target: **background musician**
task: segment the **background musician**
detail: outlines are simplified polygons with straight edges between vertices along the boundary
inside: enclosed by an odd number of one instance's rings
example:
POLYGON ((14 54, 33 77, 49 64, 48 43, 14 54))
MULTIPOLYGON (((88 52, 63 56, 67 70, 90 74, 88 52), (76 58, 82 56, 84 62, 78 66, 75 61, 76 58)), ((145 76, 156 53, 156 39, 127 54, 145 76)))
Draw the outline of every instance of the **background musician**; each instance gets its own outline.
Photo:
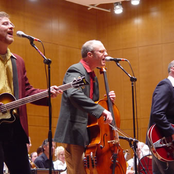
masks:
MULTIPOLYGON (((174 61, 171 61, 168 66, 168 77, 165 79, 159 82, 154 91, 152 101, 151 112, 150 116, 149 127, 153 125, 154 124, 156 124, 159 129, 161 130, 160 133, 163 133, 163 136, 170 137, 170 135, 174 141, 174 129, 170 123, 174 123, 174 61)), ((174 161, 170 162, 163 162, 157 159, 152 152, 152 160, 153 174, 167 174, 174 173, 174 161)), ((150 148, 150 144, 148 138, 147 141, 150 148)))
MULTIPOLYGON (((106 118, 106 123, 111 123, 113 119, 111 113, 99 105, 93 102, 99 100, 99 96, 98 81, 95 75, 94 70, 96 67, 100 67, 105 66, 105 57, 107 56, 107 52, 104 46, 100 41, 96 40, 90 40, 85 43, 82 47, 81 52, 82 58, 79 63, 72 65, 67 71, 64 77, 63 83, 65 84, 80 76, 85 76, 85 78, 89 84, 89 86, 85 86, 85 88, 75 89, 69 89, 63 94, 62 99, 60 112, 57 126, 54 139, 56 142, 63 143, 62 145, 65 149, 65 155, 67 166, 67 170, 68 174, 86 174, 84 167, 82 155, 85 149, 85 146, 89 144, 89 139, 87 131, 88 114, 93 115, 96 119, 102 116, 106 118)), ((112 90, 109 95, 113 102, 115 98, 115 94, 112 90)))
MULTIPOLYGON (((13 37, 14 29, 14 24, 10 20, 8 14, 4 12, 0 12, 0 71, 1 69, 0 78, 0 94, 4 93, 8 93, 14 95, 17 99, 32 95, 44 90, 34 88, 31 86, 26 75, 26 71, 24 62, 22 58, 16 54, 12 54, 8 46, 13 43, 14 39, 13 37)), ((5 162, 11 174, 30 174, 30 168, 29 164, 28 153, 26 143, 29 143, 28 136, 28 126, 26 109, 26 105, 24 105, 19 107, 18 112, 18 116, 14 121, 10 123, 4 122, 0 124, 0 174, 4 173, 3 172, 3 163, 5 162)), ((38 101, 34 102, 34 104, 44 105, 48 105, 48 100, 49 99, 45 98, 38 101)), ((54 86, 51 89, 53 96, 58 96, 56 95, 62 91, 57 91, 58 87, 54 86)), ((3 115, 1 108, 1 116, 3 115)), ((1 106, 3 106, 2 103, 3 103, 1 100, 1 106)))

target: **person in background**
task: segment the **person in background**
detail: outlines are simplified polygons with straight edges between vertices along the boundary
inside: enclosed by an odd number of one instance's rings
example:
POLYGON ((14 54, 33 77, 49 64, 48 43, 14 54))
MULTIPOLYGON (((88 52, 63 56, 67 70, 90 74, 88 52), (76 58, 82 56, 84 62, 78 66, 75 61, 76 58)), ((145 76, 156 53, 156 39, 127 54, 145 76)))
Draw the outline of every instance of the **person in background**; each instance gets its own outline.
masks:
POLYGON ((55 157, 56 159, 53 163, 55 171, 56 170, 66 170, 62 172, 60 173, 62 174, 67 174, 66 167, 67 169, 66 165, 65 156, 65 150, 63 146, 58 146, 55 150, 55 157))
POLYGON ((32 152, 30 155, 32 163, 33 162, 34 162, 37 157, 38 157, 37 152, 32 152))
MULTIPOLYGON (((83 155, 85 148, 89 143, 89 139, 87 129, 88 117, 88 113, 96 118, 100 118, 101 116, 105 119, 105 123, 111 123, 113 119, 111 113, 100 105, 94 102, 99 100, 99 94, 98 81, 96 75, 95 77, 94 68, 101 67, 105 66, 105 57, 107 56, 107 52, 104 46, 101 41, 95 40, 90 40, 85 43, 82 47, 81 52, 82 58, 79 63, 73 65, 69 67, 64 77, 63 83, 65 84, 71 82, 75 77, 76 79, 80 76, 84 76, 89 85, 79 88, 73 89, 69 89, 63 93, 61 104, 61 107, 54 139, 57 142, 62 143, 62 145, 65 149, 65 156, 67 167, 68 174, 86 174, 84 167, 83 159, 83 155)), ((115 99, 115 95, 114 91, 110 91, 109 93, 112 103, 115 99)))
MULTIPOLYGON (((169 63, 168 68, 168 77, 160 81, 156 87, 153 93, 151 109, 150 117, 149 122, 149 129, 152 125, 156 124, 156 125, 159 130, 158 134, 160 134, 159 137, 170 137, 173 141, 174 143, 174 127, 171 125, 174 124, 174 60, 169 63)), ((157 158, 153 153, 153 150, 152 153, 152 162, 153 174, 169 174, 174 173, 174 160, 172 161, 162 161, 157 158)), ((150 149, 152 145, 150 141, 147 136, 147 143, 149 147, 150 149)))
MULTIPOLYGON (((146 144, 142 142, 138 142, 137 145, 136 151, 137 157, 137 167, 138 169, 139 162, 143 157, 147 155, 151 155, 150 149, 149 148, 146 144)), ((134 157, 130 159, 127 161, 127 169, 126 174, 133 174, 135 173, 134 166, 135 168, 134 163, 134 157)), ((144 167, 144 168, 146 171, 148 164, 144 167)))
MULTIPOLYGON (((42 144, 43 152, 42 154, 37 157, 34 161, 34 165, 35 164, 37 168, 43 168, 47 169, 50 168, 50 164, 49 153, 49 143, 48 139, 45 139, 42 144)), ((56 142, 52 141, 52 152, 50 153, 54 154, 55 150, 55 143, 56 142)), ((51 167, 52 169, 53 167, 53 163, 51 167)))
MULTIPOLYGON (((0 92, 1 96, 0 107, 0 133, 0 173, 3 174, 3 166, 4 162, 5 162, 11 174, 30 174, 31 171, 29 163, 27 147, 26 144, 29 143, 28 126, 26 105, 19 106, 18 109, 14 110, 13 112, 9 112, 4 105, 4 101, 13 101, 15 96, 16 99, 19 99, 44 91, 40 89, 37 89, 30 85, 28 78, 27 78, 25 66, 23 59, 18 55, 12 53, 8 47, 14 40, 13 36, 14 30, 14 24, 10 21, 9 16, 6 12, 0 11, 0 72, 1 70, 0 77, 0 92)), ((48 99, 47 97, 34 102, 32 104, 43 105, 48 106, 48 99)), ((51 89, 52 96, 54 97, 63 92, 59 90, 57 86, 52 86, 51 89)))
POLYGON ((30 155, 29 160, 30 158, 29 163, 30 161, 30 166, 32 169, 36 169, 37 168, 34 162, 37 157, 38 157, 37 152, 32 152, 30 155))
POLYGON ((39 146, 37 149, 37 156, 40 156, 43 152, 43 150, 42 146, 39 146))

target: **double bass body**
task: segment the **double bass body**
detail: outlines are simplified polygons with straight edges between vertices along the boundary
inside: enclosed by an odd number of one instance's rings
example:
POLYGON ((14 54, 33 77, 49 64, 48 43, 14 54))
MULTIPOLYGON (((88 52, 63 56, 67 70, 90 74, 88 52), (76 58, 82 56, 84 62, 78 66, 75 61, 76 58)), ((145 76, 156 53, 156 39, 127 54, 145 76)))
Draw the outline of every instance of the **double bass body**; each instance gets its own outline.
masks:
MULTIPOLYGON (((126 172, 126 162, 124 157, 123 150, 120 146, 117 131, 113 129, 113 127, 108 124, 106 124, 102 116, 101 118, 97 119, 89 114, 88 123, 88 127, 87 125, 90 140, 90 144, 87 146, 84 159, 84 164, 86 171, 87 174, 125 174, 126 172)), ((120 126, 120 117, 119 112, 116 106, 109 100, 108 101, 109 97, 108 95, 105 99, 99 101, 98 104, 99 104, 112 113, 114 126, 119 128, 120 126), (117 123, 117 127, 116 125, 115 123, 117 123)), ((106 91, 107 95, 109 92, 107 84, 106 75, 106 74, 104 74, 106 91)))

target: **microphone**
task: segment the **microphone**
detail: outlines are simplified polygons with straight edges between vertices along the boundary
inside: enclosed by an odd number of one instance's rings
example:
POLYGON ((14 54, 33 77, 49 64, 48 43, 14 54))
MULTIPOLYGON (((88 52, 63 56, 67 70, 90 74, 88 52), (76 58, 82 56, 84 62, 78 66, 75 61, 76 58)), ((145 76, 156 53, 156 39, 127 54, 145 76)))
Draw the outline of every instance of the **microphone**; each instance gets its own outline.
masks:
POLYGON ((133 138, 123 137, 124 136, 119 136, 119 139, 123 139, 129 141, 129 142, 133 141, 134 142, 138 142, 138 140, 133 138))
POLYGON ((34 37, 28 35, 21 31, 18 31, 16 32, 17 36, 26 38, 30 40, 30 42, 36 41, 40 42, 42 41, 34 37))
POLYGON ((105 59, 107 61, 113 61, 117 62, 122 61, 127 61, 127 59, 121 58, 113 58, 109 56, 106 56, 105 59))

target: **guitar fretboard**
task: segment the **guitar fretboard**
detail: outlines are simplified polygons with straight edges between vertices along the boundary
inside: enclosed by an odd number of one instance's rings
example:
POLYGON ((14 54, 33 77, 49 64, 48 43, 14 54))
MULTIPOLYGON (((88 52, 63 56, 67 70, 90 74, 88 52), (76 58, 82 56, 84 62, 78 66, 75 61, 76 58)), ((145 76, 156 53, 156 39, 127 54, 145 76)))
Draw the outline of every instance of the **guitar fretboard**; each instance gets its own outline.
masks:
MULTIPOLYGON (((29 103, 42 99, 46 97, 48 97, 49 93, 48 95, 48 90, 45 90, 45 91, 29 96, 28 96, 24 98, 19 99, 3 105, 6 112, 7 111, 13 109, 26 104, 29 103)), ((72 82, 62 85, 58 86, 58 91, 59 89, 63 91, 64 91, 72 87, 72 85, 73 87, 72 82)), ((2 107, 1 111, 3 109, 2 107)))

